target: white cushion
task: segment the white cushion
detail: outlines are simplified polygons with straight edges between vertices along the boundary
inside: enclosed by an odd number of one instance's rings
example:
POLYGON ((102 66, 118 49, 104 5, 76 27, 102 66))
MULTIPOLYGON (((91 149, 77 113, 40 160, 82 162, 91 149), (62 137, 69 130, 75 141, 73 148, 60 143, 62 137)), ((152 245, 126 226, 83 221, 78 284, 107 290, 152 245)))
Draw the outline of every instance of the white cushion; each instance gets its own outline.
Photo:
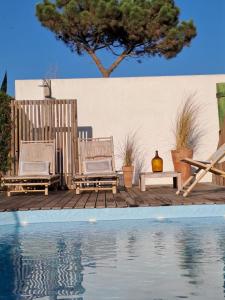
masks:
POLYGON ((113 172, 112 165, 112 159, 110 158, 105 158, 107 159, 91 160, 85 160, 83 163, 83 170, 84 174, 102 173, 109 173, 113 172))
POLYGON ((45 175, 49 175, 50 166, 50 162, 48 161, 20 161, 19 167, 19 171, 18 175, 21 176, 32 176, 45 175))

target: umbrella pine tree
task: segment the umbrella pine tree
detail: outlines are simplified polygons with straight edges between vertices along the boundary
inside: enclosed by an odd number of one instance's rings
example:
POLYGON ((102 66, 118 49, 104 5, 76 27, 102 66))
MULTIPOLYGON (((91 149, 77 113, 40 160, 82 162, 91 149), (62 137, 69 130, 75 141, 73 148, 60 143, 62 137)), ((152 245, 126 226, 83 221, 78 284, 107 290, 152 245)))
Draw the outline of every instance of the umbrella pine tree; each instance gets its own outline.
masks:
POLYGON ((47 28, 55 34, 56 38, 62 41, 74 52, 80 55, 86 52, 90 55, 97 66, 103 77, 109 77, 114 70, 125 58, 130 57, 139 59, 144 56, 153 57, 157 55, 162 56, 168 59, 175 57, 184 47, 189 45, 192 40, 196 35, 196 29, 193 21, 179 21, 180 12, 174 0, 58 0, 52 1, 48 0, 44 0, 36 5, 36 16, 43 26, 47 28), (96 53, 103 49, 107 50, 115 56, 115 59, 107 69, 96 53))

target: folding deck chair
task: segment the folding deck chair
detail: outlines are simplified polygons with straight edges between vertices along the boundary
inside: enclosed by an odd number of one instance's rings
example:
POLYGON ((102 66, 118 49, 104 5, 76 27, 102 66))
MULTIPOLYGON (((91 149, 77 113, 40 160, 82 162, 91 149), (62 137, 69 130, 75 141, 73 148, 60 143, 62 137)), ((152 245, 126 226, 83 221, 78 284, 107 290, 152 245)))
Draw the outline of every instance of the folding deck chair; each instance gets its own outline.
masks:
POLYGON ((208 172, 221 176, 225 178, 225 171, 217 169, 215 165, 223 160, 225 156, 225 144, 223 144, 215 153, 211 155, 207 161, 198 161, 188 158, 183 159, 182 162, 188 163, 189 164, 197 168, 195 171, 184 184, 181 189, 175 194, 179 195, 181 192, 185 198, 193 189, 196 185, 207 173, 208 172))
POLYGON ((98 138, 78 139, 78 146, 79 168, 79 172, 75 175, 73 179, 73 183, 76 193, 76 194, 80 194, 80 191, 85 191, 92 190, 96 191, 103 190, 111 190, 114 194, 117 192, 118 180, 118 176, 115 170, 115 165, 113 143, 113 137, 106 137, 104 138, 98 138))
POLYGON ((21 141, 20 146, 19 163, 18 176, 5 176, 1 178, 2 184, 8 188, 7 196, 11 196, 12 193, 25 192, 23 193, 32 192, 43 192, 48 196, 48 188, 53 185, 57 186, 60 179, 59 175, 55 174, 55 141, 21 141))

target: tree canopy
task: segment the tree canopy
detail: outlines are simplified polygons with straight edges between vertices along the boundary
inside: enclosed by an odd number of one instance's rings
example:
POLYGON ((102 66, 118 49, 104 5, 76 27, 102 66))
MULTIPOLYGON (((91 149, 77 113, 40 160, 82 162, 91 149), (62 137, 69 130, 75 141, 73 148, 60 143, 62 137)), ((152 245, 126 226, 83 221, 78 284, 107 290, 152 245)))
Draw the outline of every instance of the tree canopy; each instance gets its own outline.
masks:
POLYGON ((196 35, 196 29, 193 21, 179 21, 180 12, 179 9, 175 4, 174 0, 56 0, 54 1, 46 0, 36 5, 36 16, 44 27, 46 27, 54 33, 57 39, 61 40, 74 52, 80 55, 86 52, 91 56, 104 77, 108 77, 119 64, 123 60, 128 57, 140 58, 144 56, 152 57, 157 55, 162 56, 168 59, 175 57, 184 47, 189 45, 191 41, 196 35), (115 60, 109 68, 105 68, 102 62, 96 54, 97 50, 106 49, 116 56, 115 60))

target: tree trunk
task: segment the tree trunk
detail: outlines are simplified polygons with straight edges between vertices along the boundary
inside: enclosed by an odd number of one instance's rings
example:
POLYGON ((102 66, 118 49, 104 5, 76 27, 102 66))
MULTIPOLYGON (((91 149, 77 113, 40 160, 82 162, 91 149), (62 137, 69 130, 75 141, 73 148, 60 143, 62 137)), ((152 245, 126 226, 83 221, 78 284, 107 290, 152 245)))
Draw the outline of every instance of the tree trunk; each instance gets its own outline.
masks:
POLYGON ((131 49, 127 50, 124 50, 122 54, 118 56, 118 57, 111 66, 107 69, 104 67, 100 60, 96 55, 90 48, 86 48, 87 53, 91 56, 99 70, 104 78, 108 78, 114 70, 126 57, 131 51, 131 49))
MULTIPOLYGON (((218 107, 219 123, 219 138, 218 147, 225 143, 225 83, 217 83, 217 103, 218 107)), ((225 178, 220 177, 222 176, 213 175, 213 180, 211 181, 215 184, 222 185, 220 186, 225 186, 225 178)), ((225 162, 221 163, 219 163, 215 166, 219 169, 224 171, 225 169, 225 162)))
POLYGON ((102 71, 99 69, 102 74, 103 77, 105 78, 109 78, 110 77, 110 73, 106 70, 102 71))

